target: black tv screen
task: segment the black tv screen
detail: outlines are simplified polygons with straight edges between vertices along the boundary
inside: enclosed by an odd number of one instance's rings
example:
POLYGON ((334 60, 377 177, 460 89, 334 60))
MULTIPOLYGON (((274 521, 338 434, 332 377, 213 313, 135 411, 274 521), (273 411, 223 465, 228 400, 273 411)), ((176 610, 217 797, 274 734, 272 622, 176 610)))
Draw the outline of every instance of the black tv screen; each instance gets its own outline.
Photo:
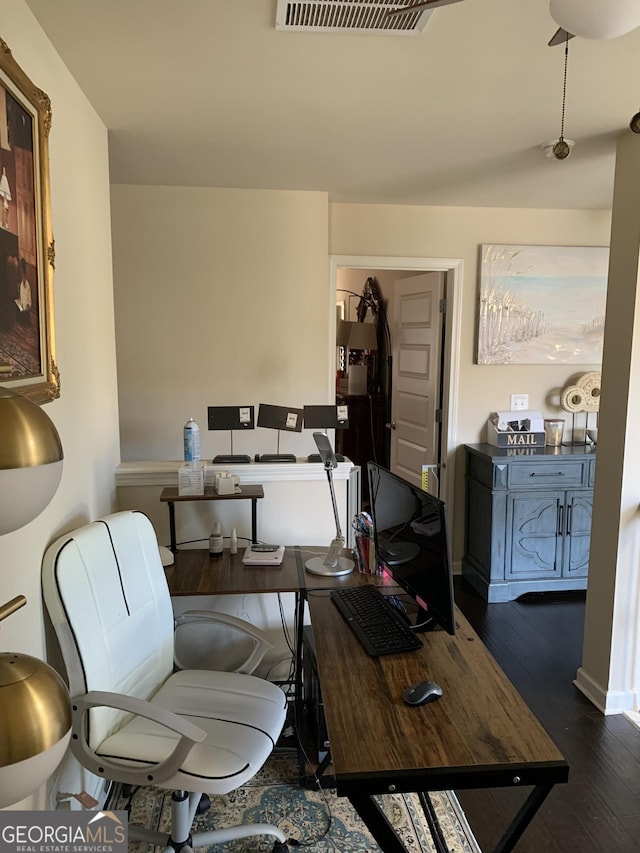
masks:
POLYGON ((416 627, 430 628, 433 620, 451 634, 455 633, 453 581, 450 560, 446 506, 443 501, 399 477, 376 463, 368 462, 368 474, 376 556, 379 562, 396 582, 416 601, 420 608, 416 627))

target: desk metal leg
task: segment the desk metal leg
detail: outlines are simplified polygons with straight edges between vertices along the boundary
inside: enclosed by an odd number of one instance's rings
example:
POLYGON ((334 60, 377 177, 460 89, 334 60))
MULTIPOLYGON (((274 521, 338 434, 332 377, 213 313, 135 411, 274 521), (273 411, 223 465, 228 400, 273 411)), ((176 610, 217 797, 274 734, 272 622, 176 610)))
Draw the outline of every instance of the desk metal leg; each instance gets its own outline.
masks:
MULTIPOLYGON (((355 809, 384 853, 406 853, 406 849, 373 797, 366 795, 349 795, 349 799, 355 809)), ((530 794, 496 847, 493 853, 510 853, 514 848, 554 785, 537 785, 530 794)), ((435 846, 438 853, 446 853, 447 849, 434 813, 430 814, 426 804, 429 803, 428 796, 419 793, 435 846), (435 821, 435 826, 432 822, 431 815, 435 821)))
POLYGON ((175 505, 173 501, 169 501, 168 504, 169 513, 170 535, 170 548, 173 553, 176 553, 177 549, 176 536, 175 511, 175 505))
POLYGON ((398 837, 394 829, 378 805, 370 795, 350 795, 348 798, 355 809, 384 853, 407 853, 405 846, 398 837))
POLYGON ((540 806, 553 787, 553 785, 538 785, 533 790, 519 811, 495 849, 493 853, 508 853, 513 850, 518 841, 535 815, 540 806))
POLYGON ((298 760, 299 778, 304 781, 306 770, 306 765, 304 749, 305 725, 304 719, 303 674, 302 660, 303 652, 303 637, 305 602, 305 595, 299 590, 296 594, 296 622, 294 659, 295 663, 294 688, 295 692, 294 699, 294 711, 296 735, 298 743, 298 760))
POLYGON ((257 539, 257 499, 253 498, 251 500, 251 526, 252 544, 256 544, 258 540, 257 539))
POLYGON ((429 828, 433 843, 437 853, 450 853, 449 849, 447 845, 435 810, 428 794, 420 791, 418 794, 429 828))

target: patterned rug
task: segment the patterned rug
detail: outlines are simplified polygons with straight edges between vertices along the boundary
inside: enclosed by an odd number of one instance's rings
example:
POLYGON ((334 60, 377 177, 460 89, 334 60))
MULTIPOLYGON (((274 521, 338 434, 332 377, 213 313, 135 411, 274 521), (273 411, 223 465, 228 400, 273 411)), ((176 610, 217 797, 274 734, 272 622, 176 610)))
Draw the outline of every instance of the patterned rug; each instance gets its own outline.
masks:
MULTIPOLYGON (((335 792, 327 789, 305 790, 297 784, 297 762, 294 756, 272 755, 260 773, 247 785, 223 797, 213 797, 210 810, 194 820, 193 832, 245 823, 267 823, 277 825, 288 837, 319 853, 376 853, 380 850, 347 799, 336 797, 335 792)), ((381 806, 407 849, 413 853, 432 853, 436 851, 420 799, 416 794, 398 794, 379 797, 381 806)), ((428 795, 450 853, 481 853, 453 792, 435 792, 428 795)), ((131 803, 131 821, 155 829, 167 829, 170 817, 170 794, 153 788, 136 790, 131 803)), ((209 847, 209 853, 271 853, 274 838, 257 837, 209 847)), ((129 853, 151 853, 155 849, 151 845, 130 842, 129 853)), ((125 808, 125 801, 121 799, 115 805, 116 809, 125 808)))

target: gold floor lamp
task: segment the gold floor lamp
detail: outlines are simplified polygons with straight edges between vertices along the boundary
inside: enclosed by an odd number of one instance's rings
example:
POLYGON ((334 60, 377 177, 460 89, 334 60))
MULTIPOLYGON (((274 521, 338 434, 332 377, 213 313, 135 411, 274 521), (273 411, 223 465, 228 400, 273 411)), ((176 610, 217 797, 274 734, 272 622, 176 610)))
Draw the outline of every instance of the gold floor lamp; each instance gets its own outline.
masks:
MULTIPOLYGON (((71 733, 71 715, 69 695, 64 682, 54 669, 39 659, 22 653, 2 652, 0 656, 0 808, 14 804, 34 792, 52 775, 65 754, 71 733)), ((21 395, 0 387, 0 535, 5 535, 29 523, 45 508, 57 490, 62 473, 63 453, 59 436, 53 423, 39 406, 21 395)), ((0 622, 26 604, 26 597, 19 595, 0 606, 0 622)))

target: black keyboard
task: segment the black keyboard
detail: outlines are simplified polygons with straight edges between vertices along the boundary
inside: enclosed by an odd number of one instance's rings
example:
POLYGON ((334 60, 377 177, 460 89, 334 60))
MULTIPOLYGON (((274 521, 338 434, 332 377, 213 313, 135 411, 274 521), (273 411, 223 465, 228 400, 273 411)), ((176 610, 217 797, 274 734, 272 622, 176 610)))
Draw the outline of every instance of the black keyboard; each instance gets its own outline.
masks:
POLYGON ((330 597, 368 654, 373 657, 416 650, 422 647, 422 643, 397 611, 374 586, 361 586, 331 590, 330 597))

